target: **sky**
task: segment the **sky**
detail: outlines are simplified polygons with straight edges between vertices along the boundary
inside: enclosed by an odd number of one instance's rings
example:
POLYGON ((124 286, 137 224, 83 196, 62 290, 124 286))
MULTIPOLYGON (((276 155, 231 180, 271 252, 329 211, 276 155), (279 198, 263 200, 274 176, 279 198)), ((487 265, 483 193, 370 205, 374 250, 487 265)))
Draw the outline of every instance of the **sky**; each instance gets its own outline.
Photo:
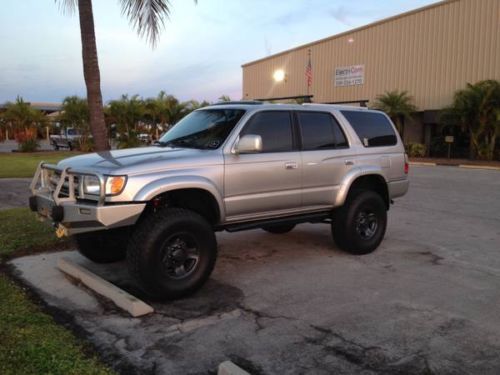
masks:
MULTIPOLYGON (((215 101, 222 95, 227 95, 236 100, 241 99, 242 73, 241 65, 288 49, 364 25, 394 15, 436 2, 435 0, 198 0, 197 5, 191 0, 171 0, 171 14, 162 33, 160 41, 155 49, 137 35, 121 12, 120 3, 116 0, 94 0, 93 4, 103 97, 105 102, 119 97, 124 94, 152 97, 162 90, 183 100, 193 99, 215 101)), ((67 95, 85 96, 78 15, 65 15, 53 0, 0 0, 0 103, 14 100, 19 95, 27 101, 60 102, 67 95)))

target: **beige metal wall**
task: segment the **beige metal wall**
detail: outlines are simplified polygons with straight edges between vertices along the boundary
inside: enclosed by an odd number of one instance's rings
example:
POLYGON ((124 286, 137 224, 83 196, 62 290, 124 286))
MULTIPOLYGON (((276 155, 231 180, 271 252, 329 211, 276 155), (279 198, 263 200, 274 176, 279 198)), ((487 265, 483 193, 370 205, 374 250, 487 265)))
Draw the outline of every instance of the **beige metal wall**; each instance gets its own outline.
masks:
POLYGON ((367 99, 371 101, 378 95, 388 90, 408 90, 420 110, 439 109, 451 103, 453 93, 469 82, 473 83, 483 79, 500 79, 500 0, 449 0, 431 6, 300 47, 260 60, 243 65, 243 98, 250 99, 305 95, 307 91, 305 72, 308 59, 307 54, 310 48, 313 71, 313 82, 309 92, 314 95, 313 101, 318 102, 350 101, 367 99), (334 87, 335 67, 365 64, 365 84, 360 86, 334 87), (287 77, 285 82, 275 83, 271 77, 275 69, 284 69, 287 77), (355 40, 351 43, 347 42, 351 38, 355 40))

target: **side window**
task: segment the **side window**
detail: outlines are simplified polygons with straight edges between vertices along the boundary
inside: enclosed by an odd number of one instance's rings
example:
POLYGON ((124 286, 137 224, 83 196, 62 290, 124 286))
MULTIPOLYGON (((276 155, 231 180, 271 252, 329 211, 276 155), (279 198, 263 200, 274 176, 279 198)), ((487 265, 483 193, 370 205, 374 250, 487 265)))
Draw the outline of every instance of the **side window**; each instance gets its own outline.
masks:
POLYGON ((348 147, 346 139, 340 127, 332 115, 327 113, 315 112, 298 112, 297 114, 301 129, 303 149, 308 150, 330 149, 337 148, 348 147))
POLYGON ((290 114, 288 111, 266 111, 255 114, 250 120, 241 133, 241 135, 251 134, 260 135, 262 139, 263 152, 276 152, 291 151, 293 148, 293 143, 292 128, 290 114))
POLYGON ((393 128, 389 121, 383 114, 374 112, 352 111, 340 111, 349 122, 357 134, 360 140, 363 144, 366 147, 389 146, 397 144, 397 138, 393 128))

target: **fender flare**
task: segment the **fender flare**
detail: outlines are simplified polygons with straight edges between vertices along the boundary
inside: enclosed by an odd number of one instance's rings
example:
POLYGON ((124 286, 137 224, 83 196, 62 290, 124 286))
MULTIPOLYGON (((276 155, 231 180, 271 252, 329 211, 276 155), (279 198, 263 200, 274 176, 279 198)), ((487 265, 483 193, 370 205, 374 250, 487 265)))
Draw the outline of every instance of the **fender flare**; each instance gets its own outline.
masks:
POLYGON ((134 197, 133 201, 149 201, 160 194, 175 190, 188 189, 198 189, 203 190, 211 194, 216 201, 219 209, 219 215, 222 222, 225 218, 225 213, 222 195, 214 184, 209 180, 203 177, 197 176, 180 176, 178 177, 168 177, 156 180, 146 185, 139 190, 134 197))
POLYGON ((378 175, 387 183, 386 179, 381 168, 377 166, 364 166, 351 169, 344 177, 340 185, 336 198, 334 207, 339 207, 343 205, 347 198, 350 189, 355 180, 360 177, 370 175, 378 175))

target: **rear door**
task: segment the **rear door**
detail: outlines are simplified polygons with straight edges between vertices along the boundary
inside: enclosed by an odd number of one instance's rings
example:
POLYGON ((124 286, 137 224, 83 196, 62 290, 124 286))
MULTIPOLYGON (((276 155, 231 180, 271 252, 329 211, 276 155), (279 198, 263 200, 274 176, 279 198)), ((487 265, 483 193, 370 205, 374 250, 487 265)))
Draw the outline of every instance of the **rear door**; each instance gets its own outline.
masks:
POLYGON ((301 164, 300 153, 297 147, 293 127, 292 112, 284 110, 275 110, 271 111, 261 111, 251 117, 240 133, 240 137, 247 134, 256 134, 262 137, 263 148, 262 152, 254 154, 225 154, 225 174, 224 178, 226 215, 227 221, 253 219, 280 214, 292 213, 301 208, 301 164))
POLYGON ((306 111, 297 111, 296 116, 299 126, 301 136, 303 169, 302 186, 303 192, 302 196, 303 206, 309 210, 330 207, 334 204, 342 179, 354 164, 354 160, 349 157, 352 153, 343 130, 333 115, 328 112, 306 111))

